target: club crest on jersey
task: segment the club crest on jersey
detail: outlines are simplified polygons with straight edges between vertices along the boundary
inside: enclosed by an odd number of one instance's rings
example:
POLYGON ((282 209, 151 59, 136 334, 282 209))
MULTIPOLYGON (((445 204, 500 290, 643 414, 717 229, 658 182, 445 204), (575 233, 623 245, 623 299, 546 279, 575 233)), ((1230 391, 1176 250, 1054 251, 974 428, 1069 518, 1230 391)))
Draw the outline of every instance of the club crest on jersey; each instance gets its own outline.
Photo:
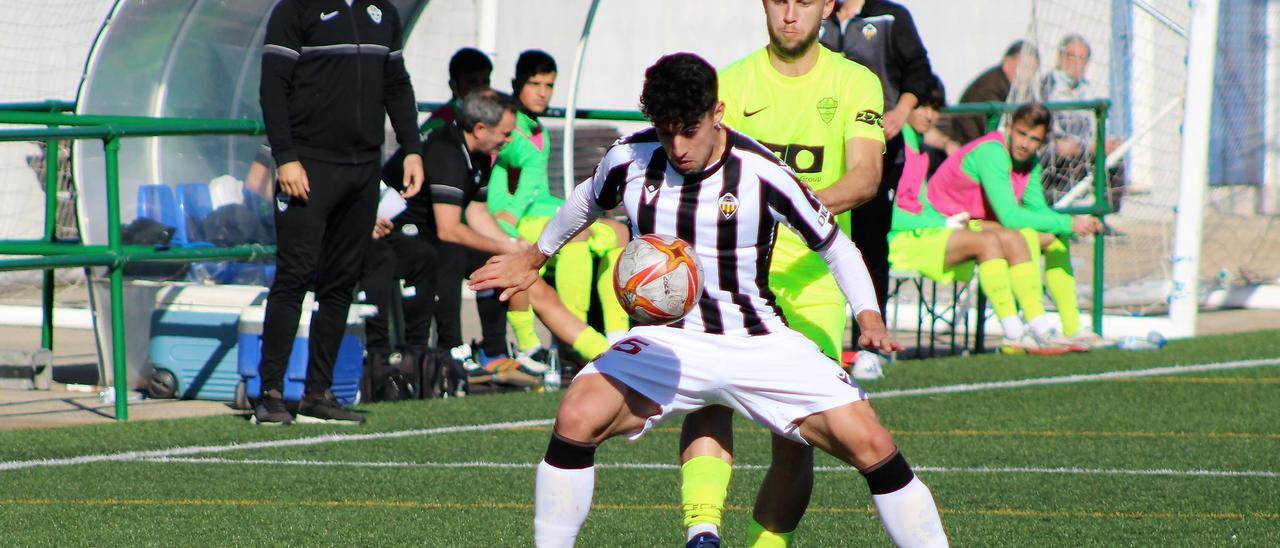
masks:
POLYGON ((863 35, 866 40, 871 40, 877 35, 878 31, 876 27, 872 23, 867 23, 862 27, 861 31, 863 35))
POLYGON ((372 21, 376 24, 381 24, 383 12, 377 7, 373 5, 369 5, 367 8, 367 12, 372 21))
POLYGON ((739 205, 739 200, 731 193, 726 193, 720 197, 718 203, 720 212, 726 220, 732 218, 738 209, 739 205))
POLYGON ((818 101, 816 106, 821 120, 825 123, 828 123, 833 120, 838 107, 838 101, 832 97, 824 97, 818 101))

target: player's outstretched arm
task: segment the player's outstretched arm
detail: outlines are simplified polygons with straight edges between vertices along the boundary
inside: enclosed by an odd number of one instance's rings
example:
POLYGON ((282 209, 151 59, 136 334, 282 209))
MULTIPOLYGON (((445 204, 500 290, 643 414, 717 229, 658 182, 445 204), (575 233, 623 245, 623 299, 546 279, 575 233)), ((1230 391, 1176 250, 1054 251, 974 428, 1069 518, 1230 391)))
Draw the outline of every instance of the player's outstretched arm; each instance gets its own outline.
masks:
POLYGON ((853 308, 860 332, 858 344, 861 348, 889 353, 906 348, 892 339, 879 312, 879 307, 874 287, 860 252, 852 242, 842 236, 831 240, 827 246, 821 249, 821 254, 846 298, 853 308))
POLYGON ((495 256, 489 259, 485 265, 470 275, 468 286, 474 291, 493 289, 501 290, 499 300, 505 302, 513 295, 530 287, 538 280, 538 271, 549 257, 534 247, 528 247, 520 251, 495 256))

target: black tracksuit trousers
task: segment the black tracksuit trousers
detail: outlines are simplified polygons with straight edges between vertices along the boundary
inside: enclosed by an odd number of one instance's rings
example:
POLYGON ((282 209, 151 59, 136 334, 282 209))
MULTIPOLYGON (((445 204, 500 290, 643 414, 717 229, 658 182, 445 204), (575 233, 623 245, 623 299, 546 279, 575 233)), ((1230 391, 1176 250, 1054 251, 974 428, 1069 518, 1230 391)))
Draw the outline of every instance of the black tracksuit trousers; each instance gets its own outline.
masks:
POLYGON ((269 293, 263 328, 262 358, 259 367, 263 390, 282 390, 286 366, 298 330, 302 299, 314 280, 319 308, 312 316, 309 338, 309 358, 305 395, 319 395, 331 387, 335 358, 345 331, 348 312, 376 215, 380 164, 376 161, 360 164, 340 164, 310 159, 301 159, 311 187, 308 201, 276 193, 277 272, 269 293))
POLYGON ((430 328, 435 306, 436 280, 439 258, 435 247, 426 241, 393 231, 385 237, 371 240, 364 263, 364 271, 360 284, 365 292, 367 300, 378 308, 378 313, 366 320, 366 345, 370 352, 389 353, 392 349, 388 329, 388 314, 399 289, 398 280, 404 280, 408 295, 402 297, 404 340, 405 349, 426 349, 430 342, 430 328))

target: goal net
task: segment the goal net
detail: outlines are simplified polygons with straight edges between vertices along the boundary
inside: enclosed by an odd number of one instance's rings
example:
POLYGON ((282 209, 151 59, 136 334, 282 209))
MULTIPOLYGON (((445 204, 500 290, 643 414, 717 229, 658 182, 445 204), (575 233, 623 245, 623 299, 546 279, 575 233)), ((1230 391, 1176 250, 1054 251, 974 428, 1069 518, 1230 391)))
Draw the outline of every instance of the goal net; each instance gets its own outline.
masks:
MULTIPOLYGON (((1164 314, 1170 293, 1176 212, 1179 196, 1182 137, 1192 8, 1186 0, 1034 0, 1026 38, 1040 54, 1037 76, 1018 83, 1009 100, 1065 100, 1080 88, 1080 79, 1071 77, 1071 62, 1086 61, 1083 84, 1092 97, 1112 100, 1107 126, 1108 149, 1107 196, 1116 212, 1107 218, 1111 231, 1106 237, 1104 305, 1107 309, 1134 314, 1164 314)), ((1210 130, 1209 172, 1199 258, 1200 299, 1210 305, 1233 304, 1222 300, 1225 288, 1275 283, 1280 274, 1280 207, 1276 194, 1280 136, 1275 126, 1280 100, 1280 59, 1275 55, 1280 2, 1260 0, 1221 0, 1215 51, 1214 98, 1210 130)), ((1093 147, 1090 141, 1075 156, 1046 144, 1045 179, 1048 197, 1059 205, 1093 204, 1093 147)), ((1091 299, 1092 246, 1081 242, 1074 251, 1083 306, 1091 299)), ((1087 131, 1086 140, 1092 141, 1093 114, 1082 111, 1055 115, 1056 133, 1087 131)))

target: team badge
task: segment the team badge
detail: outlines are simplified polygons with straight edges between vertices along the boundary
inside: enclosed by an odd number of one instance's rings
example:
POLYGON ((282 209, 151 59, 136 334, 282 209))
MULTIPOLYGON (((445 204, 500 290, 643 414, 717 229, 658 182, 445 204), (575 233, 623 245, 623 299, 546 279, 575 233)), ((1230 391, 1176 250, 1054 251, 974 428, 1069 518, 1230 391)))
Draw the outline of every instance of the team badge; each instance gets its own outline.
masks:
POLYGON ((876 27, 872 23, 868 23, 863 26, 861 30, 863 35, 866 40, 871 40, 877 35, 878 31, 876 27))
POLYGON ((276 205, 277 209, 281 212, 285 212, 289 206, 290 196, 280 193, 276 200, 276 205))
POLYGON ((367 12, 372 21, 376 24, 380 24, 382 20, 382 12, 379 8, 374 5, 369 5, 367 8, 367 12))
POLYGON ((414 224, 406 224, 402 226, 401 230, 404 235, 412 237, 416 236, 420 233, 418 227, 414 224))
POLYGON ((720 212, 726 220, 732 218, 738 209, 739 205, 739 200, 731 193, 727 193, 722 195, 718 203, 720 212))
POLYGON ((832 97, 825 97, 817 102, 817 108, 820 118, 824 123, 828 123, 833 120, 838 107, 838 101, 832 97))

